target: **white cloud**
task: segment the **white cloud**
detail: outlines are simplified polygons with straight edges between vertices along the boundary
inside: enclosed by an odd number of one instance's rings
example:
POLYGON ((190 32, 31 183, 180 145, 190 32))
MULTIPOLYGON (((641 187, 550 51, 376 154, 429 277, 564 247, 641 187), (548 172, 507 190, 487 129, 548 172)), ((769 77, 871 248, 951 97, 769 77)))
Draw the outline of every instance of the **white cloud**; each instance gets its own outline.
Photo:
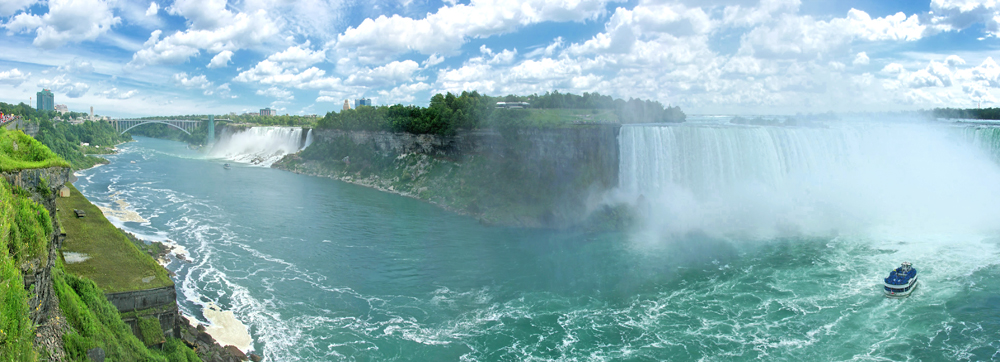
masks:
POLYGON ((311 65, 324 61, 325 55, 323 51, 315 51, 310 49, 310 44, 308 41, 301 45, 292 46, 281 52, 270 55, 267 59, 277 63, 283 67, 304 68, 311 65))
POLYGON ((422 82, 401 85, 389 90, 380 90, 378 93, 386 104, 407 103, 411 103, 416 99, 416 95, 429 89, 430 89, 430 85, 422 82))
POLYGON ((86 94, 90 87, 88 84, 80 82, 72 82, 64 73, 51 79, 41 79, 38 84, 39 87, 53 90, 54 93, 62 93, 71 98, 79 98, 86 94))
POLYGON ((157 3, 155 2, 151 2, 149 7, 148 8, 145 13, 145 16, 153 16, 157 15, 159 8, 157 3))
MULTIPOLYGON (((135 67, 159 64, 177 64, 185 61, 192 56, 199 54, 202 49, 212 53, 220 53, 226 50, 232 51, 257 46, 267 41, 278 33, 279 26, 274 20, 269 18, 264 10, 260 10, 251 14, 239 13, 233 16, 231 20, 224 21, 218 20, 217 16, 199 13, 194 17, 199 25, 187 30, 175 33, 159 40, 160 30, 154 31, 144 48, 135 53, 129 65, 135 67), (203 29, 201 26, 219 25, 217 28, 203 29)), ((180 12, 175 8, 178 3, 171 7, 171 12, 180 12)), ((190 2, 185 2, 180 5, 186 5, 190 2)))
POLYGON ((831 67, 830 68, 836 71, 843 71, 846 67, 846 65, 842 63, 834 61, 832 61, 827 64, 831 67))
POLYGON ((40 0, 5 0, 0 3, 0 17, 6 17, 11 15, 38 2, 40 0))
POLYGON ((72 58, 74 59, 57 69, 60 71, 72 73, 90 73, 94 71, 94 68, 91 62, 84 60, 81 58, 72 58))
POLYGON ((723 17, 723 23, 735 26, 751 26, 770 21, 777 15, 797 12, 801 4, 799 0, 762 0, 757 7, 747 7, 739 5, 729 5, 724 8, 723 17))
POLYGON ((434 66, 443 62, 445 58, 435 53, 430 55, 427 60, 423 61, 421 64, 424 69, 429 68, 434 66))
POLYGON ((991 57, 987 57, 983 62, 983 63, 976 67, 971 69, 971 79, 977 81, 983 81, 991 87, 1000 87, 1000 67, 991 57))
POLYGON ((828 21, 819 21, 809 16, 800 16, 784 15, 776 23, 758 26, 742 37, 740 54, 752 54, 759 57, 812 58, 844 47, 853 40, 880 41, 913 41, 921 38, 925 30, 925 26, 920 24, 919 18, 916 14, 909 17, 902 13, 874 19, 864 11, 851 9, 845 18, 835 18, 828 21))
POLYGON ((960 57, 956 55, 951 55, 946 58, 945 63, 950 66, 954 66, 963 65, 967 63, 960 57))
POLYGON ((868 65, 870 61, 869 57, 867 56, 866 52, 859 52, 856 56, 852 63, 854 65, 868 65))
POLYGON ((265 90, 260 90, 256 91, 256 94, 274 98, 281 100, 293 100, 294 97, 291 91, 285 89, 281 89, 276 87, 271 87, 265 90))
POLYGON ((10 85, 15 87, 25 82, 32 73, 23 73, 16 68, 6 71, 0 72, 0 84, 5 84, 10 85))
POLYGON ((370 61, 412 51, 424 54, 456 54, 461 46, 470 38, 485 38, 493 35, 511 32, 523 26, 548 21, 582 21, 596 18, 605 12, 606 0, 515 0, 511 1, 489 0, 472 0, 470 4, 460 4, 444 7, 420 20, 397 15, 387 16, 383 15, 374 19, 368 18, 356 27, 350 27, 328 45, 341 50, 360 53, 364 59, 370 61))
POLYGON ((254 82, 267 85, 277 85, 302 88, 305 84, 324 76, 326 72, 315 67, 311 67, 300 72, 295 69, 286 69, 276 62, 265 59, 250 69, 242 72, 232 80, 239 82, 249 83, 254 82))
POLYGON ((420 69, 419 64, 411 60, 406 60, 402 61, 394 61, 388 64, 378 67, 357 72, 352 72, 344 82, 349 85, 381 86, 410 80, 413 73, 420 69))
POLYGON ((974 24, 981 23, 985 25, 985 32, 995 37, 1000 36, 1000 2, 993 0, 932 0, 930 5, 932 17, 929 22, 935 31, 957 31, 966 29, 974 24))
POLYGON ((229 50, 224 50, 213 57, 209 64, 206 66, 209 68, 223 68, 227 66, 231 59, 234 53, 229 50))
POLYGON ((208 81, 206 75, 201 75, 188 77, 187 73, 181 72, 183 73, 177 73, 173 75, 173 79, 175 83, 189 89, 197 88, 202 89, 206 89, 212 86, 212 82, 208 81))
POLYGON ((131 98, 139 93, 138 90, 134 90, 122 91, 114 87, 97 93, 98 95, 108 99, 120 99, 122 100, 131 98))
POLYGON ((49 12, 41 16, 26 13, 22 13, 15 16, 3 26, 10 32, 18 33, 25 32, 35 32, 34 45, 46 49, 56 48, 68 42, 90 41, 107 32, 115 25, 119 24, 121 19, 113 14, 107 2, 100 0, 48 0, 48 7, 49 12))

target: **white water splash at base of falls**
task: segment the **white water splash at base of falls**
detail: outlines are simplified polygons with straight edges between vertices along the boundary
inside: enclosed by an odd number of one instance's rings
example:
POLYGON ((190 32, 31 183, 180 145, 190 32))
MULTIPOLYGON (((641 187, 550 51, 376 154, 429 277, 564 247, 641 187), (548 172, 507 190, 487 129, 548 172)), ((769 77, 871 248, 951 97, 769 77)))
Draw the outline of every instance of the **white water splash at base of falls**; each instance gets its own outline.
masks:
POLYGON ((269 167, 287 154, 295 153, 307 147, 312 141, 311 129, 303 140, 303 129, 298 127, 253 127, 249 129, 235 132, 226 129, 222 134, 220 139, 208 153, 209 158, 220 158, 237 162, 269 167))

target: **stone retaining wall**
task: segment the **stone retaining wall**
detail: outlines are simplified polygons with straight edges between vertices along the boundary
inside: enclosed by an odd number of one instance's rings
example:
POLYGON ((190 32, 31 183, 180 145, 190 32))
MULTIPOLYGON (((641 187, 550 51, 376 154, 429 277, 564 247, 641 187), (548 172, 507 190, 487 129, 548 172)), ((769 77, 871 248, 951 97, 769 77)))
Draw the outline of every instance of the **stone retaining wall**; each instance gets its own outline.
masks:
POLYGON ((176 292, 174 286, 168 286, 159 288, 126 292, 112 293, 105 294, 106 298, 122 313, 159 307, 169 305, 175 305, 176 297, 176 292))

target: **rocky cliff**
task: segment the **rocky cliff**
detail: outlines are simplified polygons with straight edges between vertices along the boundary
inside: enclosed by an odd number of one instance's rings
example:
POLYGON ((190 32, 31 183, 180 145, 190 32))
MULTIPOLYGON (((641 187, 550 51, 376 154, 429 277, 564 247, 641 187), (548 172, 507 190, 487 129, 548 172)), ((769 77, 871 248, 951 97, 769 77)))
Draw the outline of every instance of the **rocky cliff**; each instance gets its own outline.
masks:
POLYGON ((289 156, 272 167, 300 173, 333 178, 425 200, 454 211, 475 216, 483 222, 532 227, 563 227, 576 224, 585 219, 599 202, 604 193, 617 185, 618 165, 617 125, 588 125, 559 128, 531 128, 461 131, 452 136, 420 135, 387 132, 314 130, 314 144, 299 154, 289 156))

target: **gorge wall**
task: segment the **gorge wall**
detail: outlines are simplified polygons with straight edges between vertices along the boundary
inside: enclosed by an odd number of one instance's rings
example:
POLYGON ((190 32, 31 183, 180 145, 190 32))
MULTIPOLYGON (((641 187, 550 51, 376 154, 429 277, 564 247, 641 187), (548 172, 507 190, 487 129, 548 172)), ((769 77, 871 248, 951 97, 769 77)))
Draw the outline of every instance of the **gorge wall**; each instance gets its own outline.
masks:
POLYGON ((299 154, 287 156, 272 167, 313 175, 329 177, 425 200, 460 213, 472 215, 487 223, 534 227, 566 227, 583 221, 599 202, 605 191, 618 184, 618 125, 583 125, 558 128, 523 128, 503 130, 475 130, 459 131, 454 136, 364 131, 314 130, 314 143, 299 154))

